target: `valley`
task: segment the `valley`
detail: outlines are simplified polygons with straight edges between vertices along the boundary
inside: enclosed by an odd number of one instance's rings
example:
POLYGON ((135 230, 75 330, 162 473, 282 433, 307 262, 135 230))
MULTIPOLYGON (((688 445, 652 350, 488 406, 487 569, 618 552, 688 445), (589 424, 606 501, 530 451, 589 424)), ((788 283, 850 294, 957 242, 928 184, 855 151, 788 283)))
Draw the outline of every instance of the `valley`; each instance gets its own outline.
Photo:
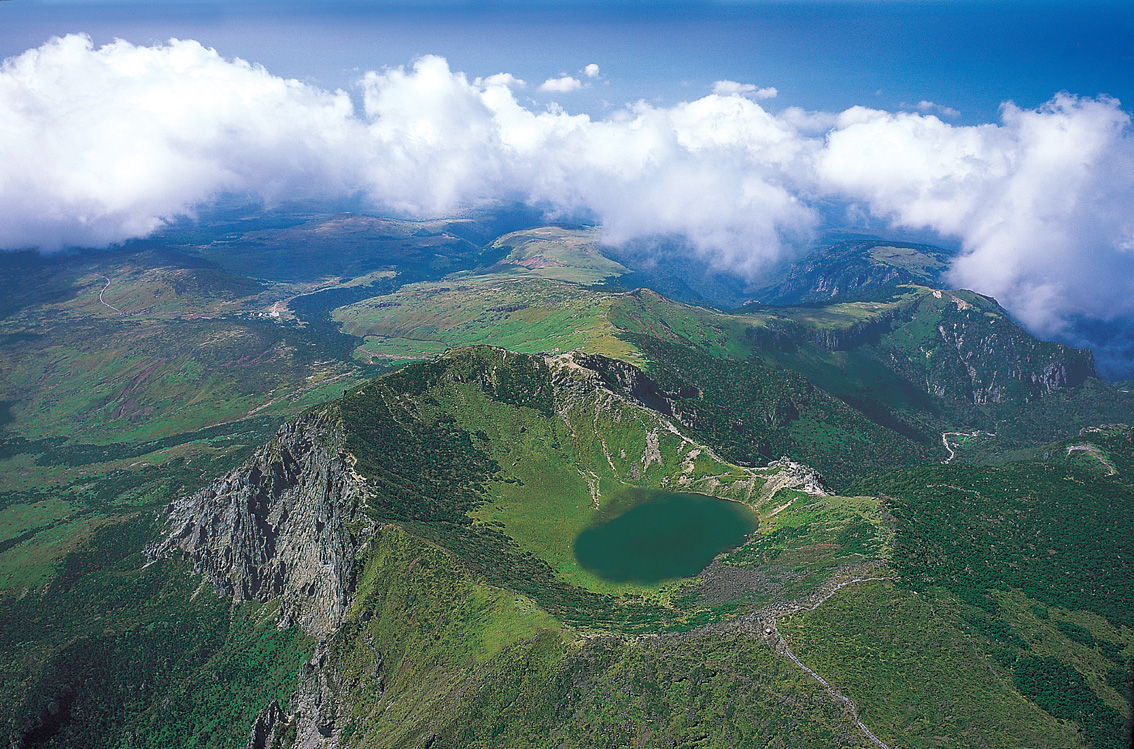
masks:
POLYGON ((1116 747, 1127 741, 1134 648, 1134 395, 1097 377, 1090 352, 1032 338, 990 297, 941 287, 949 252, 925 245, 877 240, 840 241, 782 269, 741 306, 672 300, 662 290, 715 287, 699 276, 635 266, 586 227, 546 226, 527 215, 489 214, 418 223, 353 214, 276 213, 219 216, 169 227, 143 243, 52 258, 19 253, 2 258, 0 329, 0 582, 2 737, 15 746, 482 747, 517 746, 1116 747), (672 552, 699 531, 722 530, 686 561, 672 552))

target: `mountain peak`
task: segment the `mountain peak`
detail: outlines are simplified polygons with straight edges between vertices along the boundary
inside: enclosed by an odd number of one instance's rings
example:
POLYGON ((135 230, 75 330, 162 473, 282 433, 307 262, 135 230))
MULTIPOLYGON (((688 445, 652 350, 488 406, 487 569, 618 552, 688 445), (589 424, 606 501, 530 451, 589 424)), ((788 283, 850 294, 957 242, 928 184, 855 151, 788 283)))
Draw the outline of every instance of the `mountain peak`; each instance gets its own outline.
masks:
POLYGON ((815 251, 785 269, 774 282, 757 290, 753 296, 761 303, 783 305, 857 298, 902 285, 941 286, 942 277, 955 252, 931 245, 875 239, 854 239, 841 241, 815 251))

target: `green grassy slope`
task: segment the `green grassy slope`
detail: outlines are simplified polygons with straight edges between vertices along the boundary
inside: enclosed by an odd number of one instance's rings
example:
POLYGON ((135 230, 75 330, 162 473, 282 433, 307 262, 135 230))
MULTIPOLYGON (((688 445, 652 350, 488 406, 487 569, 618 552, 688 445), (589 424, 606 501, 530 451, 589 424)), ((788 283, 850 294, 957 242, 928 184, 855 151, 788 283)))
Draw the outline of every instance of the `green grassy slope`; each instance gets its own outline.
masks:
MULTIPOLYGON (((276 629, 274 604, 230 607, 175 562, 141 566, 152 510, 236 464, 285 417, 333 396, 358 471, 372 483, 371 516, 385 525, 358 565, 359 598, 323 657, 332 698, 343 700, 333 728, 348 746, 516 746, 730 745, 867 746, 864 736, 817 683, 777 652, 755 616, 796 611, 779 626, 798 656, 858 703, 862 720, 893 746, 1119 746, 1133 638, 1129 532, 1134 455, 1129 428, 1074 433, 1084 424, 1127 420, 1131 400, 1091 376, 1084 356, 1029 338, 984 296, 912 286, 829 304, 727 313, 588 284, 622 272, 580 230, 538 229, 508 234, 482 255, 465 240, 476 228, 343 217, 188 241, 201 256, 247 245, 246 268, 280 262, 260 281, 197 259, 146 250, 76 258, 53 268, 23 256, 1 269, 9 279, 35 280, 33 295, 15 283, 0 312, 0 429, 0 676, 6 737, 38 746, 181 745, 242 745, 255 715, 273 700, 288 704, 314 643, 294 629, 276 629), (691 490, 747 503, 761 519, 749 541, 692 578, 648 585, 602 581, 577 563, 571 543, 580 529, 627 509, 635 486, 691 490), (779 486, 788 468, 751 469, 785 454, 812 464, 849 496, 822 497, 779 486), (357 386, 365 361, 397 365, 486 340, 540 357, 488 348, 460 349, 357 386), (851 576, 897 578, 849 586, 806 614, 796 602, 851 576), (917 467, 943 457, 941 430, 995 430, 997 438, 953 436, 954 463, 917 467), (1063 385, 1047 394, 1033 375, 1062 365, 1063 385), (319 253, 338 242, 340 266, 318 266, 319 253), (956 465, 993 457, 999 466, 956 465)), ((908 263, 904 248, 871 247, 872 260, 908 263)), ((281 747, 296 738, 280 723, 281 747)))
POLYGON ((1013 689, 1011 681, 966 630, 968 625, 947 600, 929 599, 900 589, 887 582, 872 582, 853 587, 811 612, 795 615, 778 626, 801 661, 820 673, 838 689, 855 700, 862 720, 881 738, 894 747, 938 747, 944 740, 957 747, 1070 747, 1082 745, 1073 727, 1064 725, 1013 689))
POLYGON ((498 268, 508 270, 523 268, 539 277, 588 284, 592 284, 628 273, 628 268, 604 256, 597 246, 595 240, 597 229, 580 230, 549 226, 515 232, 500 237, 487 248, 486 255, 503 255, 497 263, 498 268))
POLYGON ((352 361, 335 361, 312 331, 284 321, 286 299, 306 288, 264 284, 223 271, 210 263, 167 250, 135 248, 51 259, 5 258, 0 267, 6 286, 18 290, 0 317, 0 398, 4 417, 0 422, 0 581, 0 591, 16 592, 45 583, 61 559, 121 513, 169 501, 175 492, 188 491, 244 458, 249 448, 267 439, 283 419, 337 395, 359 379, 360 367, 352 361))
POLYGON ((576 622, 603 621, 605 608, 629 606, 644 616, 681 619, 688 614, 671 608, 662 587, 607 583, 580 567, 570 546, 577 533, 600 518, 627 507, 612 508, 631 487, 669 487, 759 504, 765 477, 775 471, 754 471, 727 464, 698 444, 674 431, 662 415, 596 386, 597 373, 566 357, 550 360, 482 347, 455 350, 434 362, 413 365, 348 392, 337 407, 347 431, 347 447, 357 459, 357 470, 369 479, 375 493, 371 511, 379 518, 412 523, 417 532, 452 544, 512 547, 522 551, 519 568, 509 572, 509 584, 530 593, 557 615, 576 622), (649 594, 655 601, 647 606, 613 599, 590 611, 597 594, 649 594))
POLYGON ((42 258, 28 254, 6 255, 0 263, 0 280, 7 291, 0 309, 0 512, 13 519, 0 533, 0 590, 18 590, 47 581, 59 560, 125 508, 158 504, 223 470, 272 433, 280 421, 336 396, 366 375, 381 371, 349 357, 357 342, 330 323, 328 306, 395 289, 408 277, 431 278, 475 262, 480 251, 459 234, 477 235, 464 221, 419 224, 346 216, 307 221, 302 216, 255 219, 240 215, 227 222, 170 228, 161 237, 115 250, 42 258))
MULTIPOLYGON (((856 465, 863 442, 893 443, 896 449, 884 448, 873 468, 895 459, 908 464, 946 453, 941 443, 942 432, 983 430, 995 435, 999 451, 1060 436, 1109 416, 1134 416, 1134 400, 1093 376, 1089 354, 1034 339, 1012 322, 995 302, 972 292, 948 292, 910 284, 877 290, 876 297, 791 307, 750 307, 736 314, 680 304, 651 291, 615 292, 563 281, 577 271, 580 279, 595 270, 592 248, 576 233, 550 229, 521 232, 499 241, 507 256, 487 273, 406 287, 399 293, 371 298, 337 310, 334 316, 350 334, 366 339, 355 355, 365 361, 401 361, 432 356, 448 347, 482 342, 528 352, 577 350, 603 354, 663 370, 679 358, 705 355, 702 370, 729 366, 712 364, 706 356, 730 362, 744 361, 760 380, 783 383, 772 388, 794 390, 793 400, 832 414, 795 442, 759 446, 735 460, 760 460, 779 450, 820 465, 837 482, 873 467, 856 465), (819 454, 842 441, 849 449, 826 459, 819 454), (852 432, 848 441, 826 431, 831 428, 852 432), (834 408, 821 402, 832 397, 847 407, 834 408), (791 370, 805 381, 768 370, 791 370), (801 441, 819 448, 799 451, 801 441), (652 339, 652 355, 642 349, 652 339)), ((748 442, 762 443, 763 437, 745 437, 748 442)))
POLYGON ((523 598, 477 583, 440 551, 398 530, 386 531, 365 563, 364 586, 349 620, 330 648, 343 667, 344 699, 352 708, 342 733, 344 746, 513 747, 667 745, 750 746, 776 739, 791 746, 866 746, 865 740, 818 686, 773 653, 756 636, 703 634, 633 640, 614 637, 580 639, 523 598), (371 646, 384 654, 380 670, 375 674, 371 646))
POLYGON ((754 298, 768 304, 785 305, 860 297, 902 284, 918 284, 940 287, 941 276, 955 253, 930 245, 869 239, 844 240, 815 251, 776 274, 775 281, 751 292, 754 298))
MULTIPOLYGON (((767 603, 802 596, 839 569, 866 569, 864 562, 888 564, 892 540, 908 555, 911 529, 891 498, 886 504, 897 524, 891 528, 875 499, 817 498, 785 490, 760 500, 762 528, 748 544, 729 554, 702 576, 698 588, 638 589, 637 600, 590 583, 559 556, 554 528, 564 535, 581 522, 576 517, 598 511, 587 503, 587 466, 594 472, 602 503, 603 472, 592 468, 622 454, 608 423, 594 420, 593 405, 576 404, 580 413, 590 414, 589 448, 558 427, 572 418, 548 419, 555 408, 539 361, 482 349, 460 351, 429 367, 413 367, 384 379, 386 406, 401 392, 402 416, 447 425, 444 453, 432 453, 428 463, 472 492, 461 502, 417 501, 431 516, 403 526, 411 533, 452 550, 465 568, 506 589, 517 591, 575 627, 647 631, 682 621, 677 612, 692 606, 688 623, 719 621, 767 603), (455 513, 469 509, 485 525, 468 527, 455 513), (556 579, 584 585, 571 597, 556 579), (492 502, 477 504, 478 486, 492 502), (558 505, 546 496, 553 491, 564 496, 558 505), (494 546, 485 562, 476 552, 494 546), (513 541, 521 551, 501 554, 513 541), (548 577, 543 562, 557 574, 548 577)), ((782 629, 803 659, 861 702, 862 718, 897 745, 934 746, 942 735, 957 737, 961 745, 1066 746, 1079 740, 1055 718, 1076 720, 1090 744, 1105 747, 1123 713, 1105 700, 1096 712, 1067 712, 1040 697, 1025 679, 1004 671, 1001 654, 985 632, 999 630, 976 616, 959 588, 930 604, 889 584, 874 584, 840 594, 814 612, 794 616, 782 629), (838 638, 823 627, 848 630, 838 638)), ((563 633, 536 637, 497 664, 508 676, 507 686, 472 686, 449 675, 411 701, 423 714, 440 709, 431 700, 463 689, 494 697, 503 689, 517 722, 550 721, 571 744, 575 716, 560 712, 547 717, 547 680, 564 667, 575 683, 581 678, 563 633)), ((642 688, 663 706, 673 697, 652 667, 616 636, 599 662, 630 678, 642 668, 653 674, 654 686, 642 688)), ((490 735, 477 708, 463 704, 455 710, 457 724, 473 722, 456 735, 430 727, 440 742, 487 741, 486 736, 514 736, 515 724, 497 719, 490 735)), ((720 673, 714 638, 705 633, 684 642, 710 673, 720 673)), ((1121 583, 1099 578, 1087 553, 1083 566, 1067 570, 1068 578, 1121 591, 1121 583)), ((611 742, 641 739, 644 725, 630 720, 611 742)), ((713 740, 737 740, 737 727, 726 720, 713 740)), ((347 397, 372 403, 379 392, 372 384, 347 397)), ((1043 652, 1067 656, 1066 638, 1053 640, 1043 652)), ((957 533, 957 549, 981 543, 970 533, 957 533)), ((362 472, 376 461, 358 444, 362 472)), ((910 577, 908 557, 897 557, 896 569, 910 577)), ((612 674, 587 670, 600 686, 612 674)), ((449 487, 438 494, 453 499, 466 495, 449 487)), ((391 456, 388 446, 371 445, 375 455, 391 456)), ((512 740, 540 745, 529 733, 512 740)), ((406 713, 401 727, 421 725, 406 713)), ((358 728, 372 738, 387 731, 358 728)), ((680 462, 680 451, 661 465, 680 462)), ((382 429, 368 412, 370 428, 382 429)), ((626 414, 610 422, 624 425, 626 414)))
POLYGON ((337 310, 334 315, 346 333, 365 339, 356 356, 370 361, 427 359, 446 348, 486 343, 525 353, 554 352, 578 349, 634 360, 633 348, 619 340, 607 314, 613 297, 577 285, 540 278, 531 272, 496 274, 456 278, 408 286, 394 294, 369 299, 337 310))
MULTIPOLYGON (((328 728, 346 746, 496 746, 753 745, 774 739, 795 746, 869 746, 869 741, 821 685, 775 650, 758 616, 797 611, 780 626, 799 658, 859 704, 861 719, 892 746, 936 746, 944 735, 959 745, 1075 746, 1074 722, 1092 745, 1104 747, 1123 711, 1113 672, 1134 638, 1102 605, 1058 602, 1048 588, 1031 589, 1008 574, 1021 557, 1000 555, 1000 543, 1046 529, 1044 482, 1024 471, 1040 501, 1024 521, 989 487, 990 502, 949 514, 948 542, 927 558, 945 571, 923 570, 916 549, 932 520, 910 521, 899 490, 923 470, 999 482, 997 470, 955 466, 913 470, 857 486, 858 497, 820 497, 777 485, 785 468, 756 471, 730 464, 668 420, 666 390, 615 361, 592 357, 537 357, 477 346, 401 369, 353 389, 329 407, 341 417, 356 470, 371 483, 371 514, 385 523, 358 563, 358 593, 345 623, 321 652, 325 698, 337 705, 328 728), (627 508, 618 503, 630 486, 686 488, 750 503, 762 520, 753 538, 694 578, 655 585, 611 584, 594 577, 573 560, 569 539, 589 523, 627 508), (984 563, 1007 583, 974 597, 947 575, 991 535, 998 540, 984 563), (812 611, 791 604, 849 576, 893 577, 901 581, 852 584, 812 611), (1041 690, 1049 672, 1071 684, 1062 702, 1041 690), (1029 528, 1004 528, 988 519, 993 508, 1029 528)), ((135 550, 151 536, 144 522, 95 532, 88 552, 69 555, 56 582, 4 605, 9 658, 8 731, 44 746, 108 745, 130 730, 141 744, 229 745, 247 736, 253 717, 272 700, 287 704, 312 646, 295 632, 275 630, 272 605, 231 608, 169 561, 143 568, 135 550), (105 681, 110 699, 36 728, 37 721, 95 680, 105 681)), ((1042 538, 1065 558, 1087 560, 1068 574, 1093 600, 1121 606, 1122 581, 1099 577, 1090 554, 1063 534, 1042 538)), ((1103 455, 1124 472, 1126 431, 1097 433, 1103 455)), ((1074 478, 1127 490, 1096 467, 1074 478)), ((295 730, 285 720, 271 734, 288 747, 295 730)), ((1091 524, 1086 535, 1121 544, 1091 524)), ((1087 460, 1081 449, 1059 459, 1087 460)))

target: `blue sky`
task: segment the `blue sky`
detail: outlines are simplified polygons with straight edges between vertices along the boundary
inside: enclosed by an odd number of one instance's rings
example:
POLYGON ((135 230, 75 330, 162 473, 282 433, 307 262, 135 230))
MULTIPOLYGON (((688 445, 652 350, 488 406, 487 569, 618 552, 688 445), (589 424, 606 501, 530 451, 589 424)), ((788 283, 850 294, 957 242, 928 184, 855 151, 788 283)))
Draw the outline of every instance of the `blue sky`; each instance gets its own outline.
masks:
POLYGON ((100 44, 119 37, 141 45, 174 38, 192 38, 222 53, 260 63, 276 74, 311 81, 326 88, 351 87, 359 71, 403 64, 422 54, 444 55, 455 69, 483 77, 503 70, 528 80, 576 71, 591 62, 604 70, 604 84, 563 103, 595 114, 638 98, 664 105, 703 94, 715 80, 731 79, 779 89, 778 105, 837 111, 859 103, 892 110, 928 100, 959 111, 958 123, 992 122, 1003 100, 1034 108, 1062 90, 1085 96, 1108 94, 1130 104, 1134 99, 1134 4, 1119 2, 1050 2, 1022 1, 881 2, 817 1, 681 3, 613 2, 540 3, 248 2, 101 2, 86 0, 8 0, 0 5, 0 55, 7 57, 38 45, 53 35, 83 31, 100 44))

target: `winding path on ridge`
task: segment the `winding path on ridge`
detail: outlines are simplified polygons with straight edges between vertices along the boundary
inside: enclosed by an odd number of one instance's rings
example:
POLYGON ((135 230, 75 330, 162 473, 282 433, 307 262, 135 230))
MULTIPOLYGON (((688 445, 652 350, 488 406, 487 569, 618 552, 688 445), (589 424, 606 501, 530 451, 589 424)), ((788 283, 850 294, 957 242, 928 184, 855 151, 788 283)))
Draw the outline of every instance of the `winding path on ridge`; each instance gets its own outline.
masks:
MULTIPOLYGON (((883 749, 891 749, 884 742, 871 732, 867 726, 860 720, 856 704, 849 698, 837 690, 821 676, 801 662, 791 649, 783 635, 779 632, 776 621, 777 617, 771 620, 771 630, 778 642, 777 650, 802 669, 825 688, 832 698, 843 703, 849 711, 853 721, 862 732, 874 743, 883 749)), ((810 606, 801 605, 796 611, 812 611, 842 588, 854 583, 879 580, 892 579, 884 577, 870 577, 868 578, 856 578, 838 583, 829 590, 810 606)))
POLYGON ((841 589, 855 583, 895 579, 887 576, 857 577, 837 582, 831 580, 819 591, 798 601, 775 603, 756 613, 733 620, 723 626, 734 627, 755 628, 777 653, 787 658, 821 685, 835 701, 841 703, 849 713, 852 721, 869 740, 883 749, 892 749, 874 734, 859 718, 857 706, 853 700, 840 692, 813 670, 801 662, 791 649, 783 635, 778 631, 777 620, 804 611, 812 611, 841 589))
POLYGON ((97 274, 106 280, 106 285, 99 293, 99 301, 105 306, 113 310, 119 314, 124 314, 121 310, 105 301, 104 296, 105 291, 109 288, 112 282, 111 278, 103 274, 97 274))

